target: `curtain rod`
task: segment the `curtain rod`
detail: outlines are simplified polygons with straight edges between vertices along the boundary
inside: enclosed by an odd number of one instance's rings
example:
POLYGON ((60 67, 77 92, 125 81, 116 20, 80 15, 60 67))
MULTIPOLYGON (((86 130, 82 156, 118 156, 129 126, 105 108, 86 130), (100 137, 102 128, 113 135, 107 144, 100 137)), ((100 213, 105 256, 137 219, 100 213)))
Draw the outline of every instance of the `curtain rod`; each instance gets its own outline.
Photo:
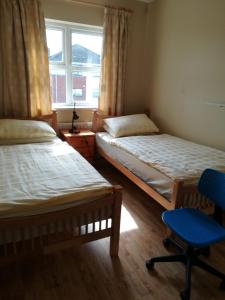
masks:
MULTIPOLYGON (((110 8, 116 8, 118 7, 106 5, 94 2, 85 1, 73 0, 65 0, 63 1, 70 2, 71 2, 82 5, 91 6, 101 8, 109 7, 110 8)), ((133 10, 125 8, 121 8, 124 10, 128 12, 133 13, 133 10)))

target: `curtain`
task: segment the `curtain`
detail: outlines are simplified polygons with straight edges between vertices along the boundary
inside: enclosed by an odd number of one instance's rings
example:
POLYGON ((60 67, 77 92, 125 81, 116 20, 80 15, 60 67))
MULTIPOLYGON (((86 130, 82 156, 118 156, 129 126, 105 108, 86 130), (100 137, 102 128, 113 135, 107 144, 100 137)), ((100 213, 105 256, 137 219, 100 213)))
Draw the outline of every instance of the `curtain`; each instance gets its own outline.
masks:
POLYGON ((51 113, 50 85, 48 59, 48 53, 46 41, 45 26, 44 16, 42 10, 40 0, 1 0, 0 3, 0 116, 7 117, 7 116, 22 117, 34 117, 51 113))
POLYGON ((122 9, 110 8, 105 8, 104 21, 103 46, 103 50, 101 66, 100 100, 99 105, 100 110, 101 110, 107 114, 114 115, 120 115, 123 113, 124 105, 124 91, 125 75, 128 39, 128 22, 130 13, 122 9))

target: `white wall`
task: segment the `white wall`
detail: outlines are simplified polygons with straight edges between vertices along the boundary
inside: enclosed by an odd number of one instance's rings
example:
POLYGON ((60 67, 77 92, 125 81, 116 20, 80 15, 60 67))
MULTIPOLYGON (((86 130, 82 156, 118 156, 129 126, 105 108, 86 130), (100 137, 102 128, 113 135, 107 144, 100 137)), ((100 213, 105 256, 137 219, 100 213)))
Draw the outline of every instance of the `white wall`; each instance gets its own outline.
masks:
POLYGON ((147 104, 151 109, 153 116, 160 128, 167 132, 204 144, 213 146, 217 148, 225 150, 225 109, 220 109, 216 106, 212 106, 205 104, 208 102, 221 102, 225 103, 225 0, 157 0, 149 6, 148 21, 148 34, 146 58, 147 64, 147 78, 145 89, 147 96, 147 104))

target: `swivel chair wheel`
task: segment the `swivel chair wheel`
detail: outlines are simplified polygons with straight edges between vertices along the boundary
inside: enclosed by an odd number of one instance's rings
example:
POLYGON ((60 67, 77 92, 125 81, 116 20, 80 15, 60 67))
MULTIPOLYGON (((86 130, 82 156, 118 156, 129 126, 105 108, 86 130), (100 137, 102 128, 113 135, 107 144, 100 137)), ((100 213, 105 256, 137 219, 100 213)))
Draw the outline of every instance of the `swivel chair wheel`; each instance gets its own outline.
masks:
POLYGON ((220 285, 220 289, 221 289, 225 290, 225 280, 223 280, 220 285))
POLYGON ((169 238, 166 238, 162 241, 165 248, 168 249, 171 244, 171 242, 169 238))
POLYGON ((180 296, 182 300, 189 300, 190 298, 190 292, 186 290, 182 290, 184 291, 181 291, 180 296))
POLYGON ((146 266, 148 270, 152 270, 154 267, 154 261, 153 263, 151 259, 146 261, 146 266))

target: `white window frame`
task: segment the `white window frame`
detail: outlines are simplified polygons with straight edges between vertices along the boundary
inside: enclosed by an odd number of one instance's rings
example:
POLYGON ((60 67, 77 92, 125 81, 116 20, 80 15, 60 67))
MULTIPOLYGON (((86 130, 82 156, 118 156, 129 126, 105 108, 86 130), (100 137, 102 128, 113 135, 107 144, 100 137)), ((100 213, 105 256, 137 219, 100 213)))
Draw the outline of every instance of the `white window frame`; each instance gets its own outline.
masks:
MULTIPOLYGON (((45 19, 46 29, 62 30, 63 38, 63 45, 62 49, 63 53, 63 62, 54 62, 49 61, 49 67, 50 71, 53 70, 65 70, 66 76, 66 98, 64 104, 56 103, 52 103, 53 108, 68 108, 73 107, 74 104, 72 86, 72 71, 78 71, 95 70, 95 67, 92 65, 91 67, 85 66, 77 66, 74 64, 72 64, 72 42, 71 44, 72 37, 72 33, 81 33, 85 34, 86 33, 101 36, 103 36, 103 27, 81 24, 68 22, 50 19, 45 19)), ((98 100, 95 104, 91 99, 87 99, 82 101, 76 100, 76 107, 87 108, 98 108, 98 100)), ((96 66, 96 69, 98 69, 102 66, 96 66)))

